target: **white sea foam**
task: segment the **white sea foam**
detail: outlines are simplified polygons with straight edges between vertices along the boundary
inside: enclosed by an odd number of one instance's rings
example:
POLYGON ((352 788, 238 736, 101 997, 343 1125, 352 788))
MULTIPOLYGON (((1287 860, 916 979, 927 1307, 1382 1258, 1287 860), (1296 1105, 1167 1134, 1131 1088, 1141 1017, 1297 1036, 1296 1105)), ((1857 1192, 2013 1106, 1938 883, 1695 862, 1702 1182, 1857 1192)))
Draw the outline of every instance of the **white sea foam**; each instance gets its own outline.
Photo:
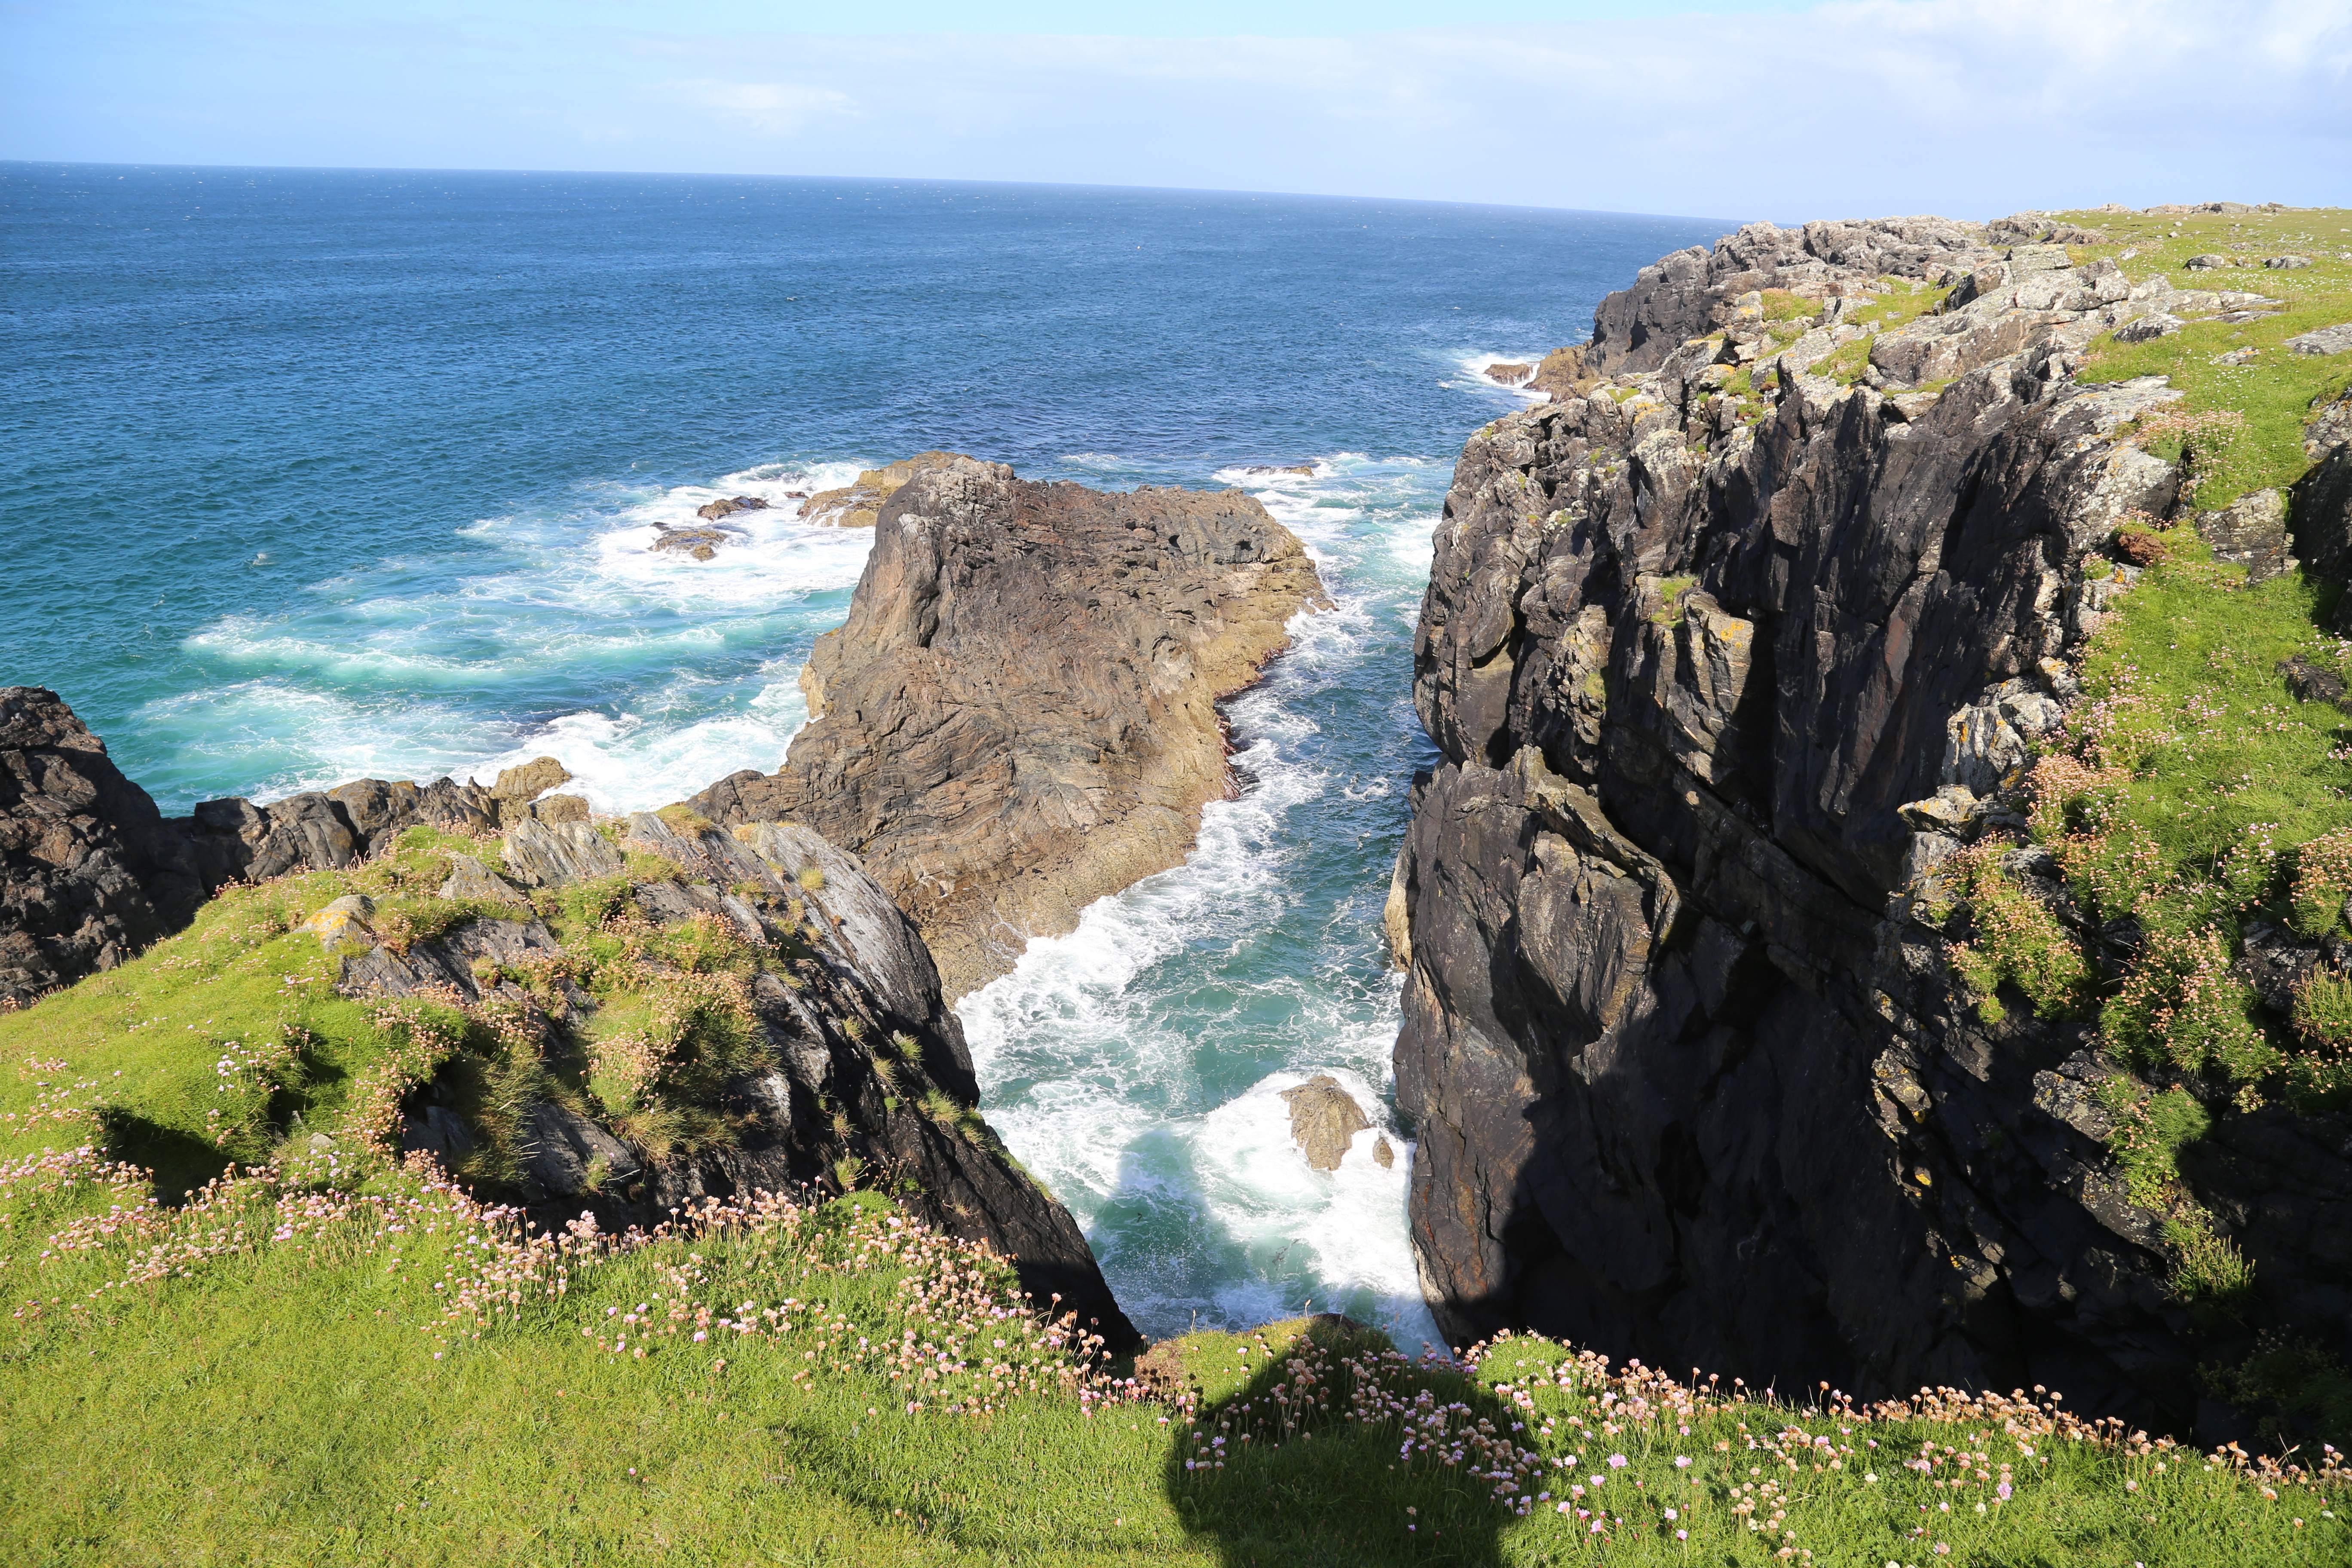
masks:
MULTIPOLYGON (((577 505, 489 517, 462 531, 482 548, 454 574, 446 564, 398 560, 359 570, 316 588, 310 604, 279 618, 226 617, 189 638, 187 648, 248 678, 205 697, 207 710, 235 715, 233 726, 207 721, 214 737, 228 733, 264 799, 362 777, 492 776, 499 768, 540 754, 556 754, 576 775, 572 788, 603 810, 639 809, 678 799, 740 768, 774 769, 806 713, 796 682, 800 648, 839 619, 871 548, 872 532, 800 522, 793 493, 848 483, 858 463, 754 467, 706 484, 656 489, 619 482, 591 488, 577 505), (699 525, 698 507, 734 495, 759 495, 772 504, 723 519, 732 538, 708 563, 650 548, 664 526, 699 525)), ((148 721, 169 731, 175 721, 165 703, 148 721)))
POLYGON ((1512 354, 1480 353, 1465 355, 1456 362, 1459 368, 1469 379, 1465 382, 1447 381, 1445 384, 1457 390, 1508 391, 1531 402, 1544 401, 1549 395, 1532 390, 1523 385, 1512 386, 1493 378, 1489 373, 1492 366, 1501 363, 1515 363, 1534 366, 1539 364, 1547 350, 1529 354, 1512 354))
POLYGON ((1398 1015, 1395 977, 1338 982, 1256 956, 1257 946, 1292 952, 1304 922, 1318 941, 1361 943, 1377 926, 1377 888, 1352 890, 1344 914, 1307 916, 1292 867, 1304 855, 1302 810, 1322 800, 1393 797, 1399 780, 1335 773, 1336 751, 1303 695, 1353 678, 1397 636, 1395 619, 1417 590, 1397 556, 1399 534, 1428 549, 1427 477, 1358 453, 1321 459, 1315 477, 1221 470, 1216 479, 1244 485, 1323 562, 1336 608, 1293 620, 1291 647, 1267 680, 1228 705, 1245 794, 1205 807, 1196 847, 1184 865, 1091 905, 1068 936, 1033 941, 1013 971, 960 1003, 992 1123, 1086 1226, 1124 1307, 1152 1334, 1178 1331, 1193 1322, 1244 1326, 1298 1311, 1306 1302, 1374 1317, 1410 1350, 1438 1337, 1418 1291, 1406 1215, 1412 1151, 1388 1119, 1386 1094, 1398 1015), (1374 1121, 1334 1173, 1313 1172, 1291 1137, 1281 1091, 1318 1071, 1332 1072, 1374 1121), (1370 1158, 1374 1139, 1387 1136, 1396 1161, 1385 1170, 1370 1158), (1271 1051, 1284 1065, 1247 1069, 1271 1051))

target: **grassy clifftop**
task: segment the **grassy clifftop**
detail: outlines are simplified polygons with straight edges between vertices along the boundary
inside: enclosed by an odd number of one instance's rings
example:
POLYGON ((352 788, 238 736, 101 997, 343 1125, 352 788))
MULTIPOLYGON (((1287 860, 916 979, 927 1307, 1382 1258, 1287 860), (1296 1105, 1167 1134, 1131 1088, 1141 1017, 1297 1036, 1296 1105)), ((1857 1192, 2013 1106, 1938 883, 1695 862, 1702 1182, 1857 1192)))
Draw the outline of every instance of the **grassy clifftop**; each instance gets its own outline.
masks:
POLYGON ((327 992, 332 976, 308 914, 359 885, 375 889, 379 921, 469 919, 419 894, 446 847, 417 840, 384 864, 243 889, 143 958, 0 1021, 0 1465, 12 1487, 0 1540, 23 1563, 1330 1563, 2237 1562, 2331 1563, 2352 1552, 2347 1476, 2329 1462, 2262 1469, 2073 1421, 2050 1400, 1933 1398, 1865 1411, 1823 1390, 1806 1402, 1604 1362, 1538 1339, 1505 1339, 1454 1363, 1408 1363, 1372 1332, 1330 1319, 1185 1337, 1124 1365, 1027 1309, 1003 1260, 927 1230, 876 1193, 711 1202, 650 1235, 534 1231, 419 1157, 395 1161, 380 1131, 399 1107, 406 1032, 327 992))

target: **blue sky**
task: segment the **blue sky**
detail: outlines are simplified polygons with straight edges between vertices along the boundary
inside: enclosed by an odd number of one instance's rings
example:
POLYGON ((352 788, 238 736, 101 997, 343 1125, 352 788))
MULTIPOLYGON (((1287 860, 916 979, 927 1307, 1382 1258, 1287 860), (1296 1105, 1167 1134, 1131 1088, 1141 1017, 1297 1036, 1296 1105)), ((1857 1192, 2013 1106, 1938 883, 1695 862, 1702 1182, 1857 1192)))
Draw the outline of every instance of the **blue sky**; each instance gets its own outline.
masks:
POLYGON ((675 171, 992 179, 1312 192, 1781 219, 1911 211, 1983 216, 2027 206, 2213 198, 2352 203, 2352 0, 2215 5, 2200 0, 1707 0, 1702 9, 1655 0, 1497 0, 1455 8, 1400 0, 1202 0, 1188 5, 903 2, 875 8, 737 1, 311 0, 0 1, 0 158, 134 163, 675 171))

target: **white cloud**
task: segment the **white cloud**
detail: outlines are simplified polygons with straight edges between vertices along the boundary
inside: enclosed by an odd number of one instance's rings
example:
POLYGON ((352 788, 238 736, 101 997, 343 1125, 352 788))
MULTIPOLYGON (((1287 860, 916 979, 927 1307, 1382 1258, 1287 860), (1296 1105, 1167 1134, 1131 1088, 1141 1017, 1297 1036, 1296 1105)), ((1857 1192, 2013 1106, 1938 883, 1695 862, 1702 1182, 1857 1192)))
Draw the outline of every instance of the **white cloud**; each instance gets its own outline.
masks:
POLYGON ((572 26, 404 35, 396 49, 379 32, 314 26, 257 40, 218 18, 105 41, 110 113, 91 117, 68 99, 87 72, 62 57, 28 61, 0 83, 0 150, 22 157, 498 167, 578 167, 583 115, 607 138, 596 155, 633 169, 1022 180, 1320 192, 1739 216, 1938 211, 1979 216, 2021 206, 2188 198, 2352 202, 2352 0, 1836 0, 1807 11, 1436 28, 1327 38, 1178 38, 900 35, 870 37, 695 35, 572 26))
POLYGON ((815 120, 858 114, 858 106, 848 94, 830 88, 797 83, 751 82, 708 78, 659 83, 653 96, 685 108, 698 109, 736 128, 769 137, 794 138, 815 120))

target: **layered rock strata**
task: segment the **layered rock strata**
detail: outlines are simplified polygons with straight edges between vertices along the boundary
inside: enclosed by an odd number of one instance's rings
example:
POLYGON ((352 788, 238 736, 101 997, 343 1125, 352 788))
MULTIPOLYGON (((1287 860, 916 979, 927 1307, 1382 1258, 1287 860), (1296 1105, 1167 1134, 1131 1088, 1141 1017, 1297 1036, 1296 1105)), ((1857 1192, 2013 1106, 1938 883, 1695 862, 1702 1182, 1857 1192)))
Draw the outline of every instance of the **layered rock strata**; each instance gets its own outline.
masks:
MULTIPOLYGON (((475 1006, 491 1001, 525 1016, 550 1041, 576 1040, 593 1027, 594 999, 564 979, 526 989, 517 973, 563 974, 563 948, 532 908, 527 889, 552 890, 623 875, 625 851, 659 858, 672 874, 628 879, 629 914, 658 928, 702 918, 806 958, 749 982, 749 1005, 763 1039, 762 1059, 724 1087, 715 1107, 733 1131, 729 1141, 685 1153, 652 1155, 611 1126, 555 1098, 520 1110, 520 1197, 541 1223, 557 1226, 590 1211, 607 1227, 654 1224, 699 1197, 837 1186, 845 1161, 928 1223, 968 1240, 985 1241, 1015 1264, 1025 1290, 1042 1310, 1075 1313, 1117 1350, 1137 1342, 1074 1219, 1016 1166, 976 1111, 978 1088, 959 1021, 943 1002, 937 972, 914 927, 857 861, 802 826, 761 822, 698 831, 640 814, 626 819, 616 845, 587 825, 523 822, 505 835, 497 868, 462 856, 443 895, 510 905, 512 916, 476 920, 438 939, 397 949, 374 942, 362 910, 347 911, 331 942, 342 950, 340 988, 354 997, 425 995, 475 1006)), ((457 1086, 435 1083, 404 1107, 404 1143, 457 1163, 478 1140, 457 1086)))
MULTIPOLYGON (((1931 900, 1934 869, 2001 811, 2021 764, 2062 723, 2082 638, 2132 567, 2085 576, 2081 564, 2128 512, 2175 513, 2179 474, 2116 433, 2175 395, 2158 380, 2089 388, 2072 377, 2092 336, 2139 318, 2263 309, 2252 298, 2185 292, 1938 219, 1742 231, 1662 262, 1597 310, 1593 342, 1545 363, 1552 401, 1496 421, 1466 444, 1448 499, 1416 641, 1416 705, 1445 760, 1418 784, 1391 908, 1391 942, 1409 968, 1396 1060, 1400 1106, 1418 1124, 1412 1228, 1427 1294, 1453 1342, 1527 1326, 1667 1366, 1701 1365, 1764 1384, 1897 1394, 1925 1384, 2061 1388, 2074 1405, 2179 1430, 2223 1421, 2197 1375, 2210 1344, 2169 1289, 2161 1215, 2132 1204, 2112 1156, 2093 1027, 1979 1018, 1956 990, 1931 900), (1944 308, 1873 339, 1852 385, 1811 372, 1851 341, 1844 301, 1883 294, 1886 277, 1954 284, 1944 308), (1819 313, 1783 343, 1758 309, 1770 288, 1801 295, 1819 313), (1760 407, 1727 384, 1733 365, 1771 388, 1760 407)), ((2352 1194, 2352 1131, 2342 1119, 2224 1107, 2182 1163, 2184 1180, 2254 1263, 2257 1295, 2244 1323, 2342 1335, 2352 1270, 2341 1205, 2352 1194)), ((2274 505, 2262 500, 2229 519, 2233 545, 2266 563, 2284 553, 2274 505)), ((2060 903, 2050 862, 2022 856, 2026 884, 2060 903)))
POLYGON ((882 507, 875 545, 843 627, 819 639, 802 677, 812 716, 777 773, 736 773, 687 803, 712 821, 795 820, 858 855, 922 930, 953 997, 1010 969, 1031 936, 1066 932, 1087 903, 1181 861, 1192 844, 1202 806, 1228 789, 1226 749, 1216 701, 1249 684, 1286 641, 1289 617, 1323 601, 1318 574, 1297 541, 1246 493, 1145 489, 1123 495, 1020 480, 1005 467, 961 458, 917 474, 882 507))

